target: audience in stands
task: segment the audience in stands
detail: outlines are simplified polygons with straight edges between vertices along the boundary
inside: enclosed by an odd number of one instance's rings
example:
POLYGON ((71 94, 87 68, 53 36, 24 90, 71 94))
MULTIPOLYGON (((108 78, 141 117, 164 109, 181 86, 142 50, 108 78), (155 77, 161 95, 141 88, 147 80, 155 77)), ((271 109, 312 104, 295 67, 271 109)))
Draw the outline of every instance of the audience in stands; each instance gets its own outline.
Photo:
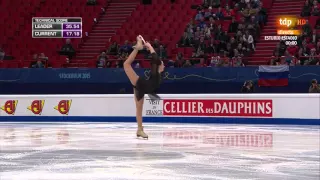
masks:
MULTIPOLYGON (((255 40, 260 34, 260 26, 265 24, 267 20, 267 10, 261 6, 264 6, 259 0, 249 1, 251 0, 228 1, 222 8, 220 1, 210 0, 204 0, 203 6, 198 6, 198 13, 195 18, 195 22, 191 20, 179 42, 180 47, 193 47, 194 51, 191 58, 203 58, 206 64, 212 66, 225 66, 229 65, 238 66, 244 66, 243 58, 255 50, 255 40), (219 54, 223 55, 222 57, 217 55, 219 54), (207 57, 209 58, 207 62, 207 57)), ((276 52, 281 55, 284 55, 285 48, 280 51, 282 52, 276 52)))
POLYGON ((208 9, 208 11, 204 13, 204 17, 206 21, 210 19, 209 18, 213 16, 213 13, 214 15, 211 5, 208 9))
POLYGON ((99 56, 98 54, 97 61, 97 66, 98 68, 102 68, 107 66, 108 57, 106 53, 107 52, 102 52, 99 56))
POLYGON ((312 16, 311 17, 312 19, 316 21, 316 23, 314 27, 311 28, 320 29, 320 17, 319 19, 320 13, 320 5, 319 0, 306 0, 301 12, 301 16, 304 17, 312 16))
POLYGON ((109 48, 107 51, 109 55, 118 55, 119 51, 119 44, 118 46, 117 42, 113 42, 113 43, 109 48))
POLYGON ((191 60, 186 60, 182 67, 187 68, 192 67, 192 65, 190 61, 191 60))
POLYGON ((207 65, 204 59, 205 58, 201 58, 199 61, 199 63, 195 63, 195 65, 194 66, 199 68, 206 67, 207 67, 207 65))
POLYGON ((181 38, 179 44, 183 47, 187 47, 191 46, 192 42, 192 37, 187 31, 185 32, 184 33, 184 34, 181 38))
POLYGON ((263 7, 263 3, 261 1, 260 4, 260 9, 258 13, 258 19, 260 24, 265 25, 266 25, 268 16, 267 11, 267 9, 263 7))
POLYGON ((75 54, 75 50, 72 45, 71 42, 71 40, 70 39, 66 39, 66 45, 65 43, 59 52, 60 55, 64 55, 68 56, 69 59, 73 59, 72 58, 75 54))
POLYGON ((221 7, 219 7, 217 12, 213 14, 213 18, 219 20, 225 19, 224 18, 224 17, 221 7))
POLYGON ((212 59, 211 60, 210 63, 208 67, 217 67, 220 63, 221 59, 220 61, 220 56, 214 56, 210 58, 212 59))
POLYGON ((254 91, 253 82, 251 81, 246 81, 242 87, 241 89, 241 93, 254 93, 254 91))
MULTIPOLYGON (((314 6, 313 7, 311 13, 312 16, 319 16, 320 15, 319 11, 319 7, 316 5, 314 6)), ((315 2, 316 2, 316 1, 315 0, 315 2)))
POLYGON ((95 0, 87 0, 87 5, 96 5, 97 3, 97 1, 95 0))
POLYGON ((128 55, 129 54, 124 54, 120 55, 118 59, 115 61, 115 68, 123 68, 123 62, 127 59, 128 55))
POLYGON ((320 93, 320 86, 317 81, 318 80, 314 79, 311 81, 311 86, 309 88, 309 93, 320 93))
POLYGON ((101 14, 106 14, 106 9, 105 8, 101 8, 101 14))
POLYGON ((183 67, 183 66, 185 62, 183 56, 183 55, 180 51, 176 56, 176 60, 174 62, 174 67, 179 68, 179 67, 183 67))
POLYGON ((302 11, 300 15, 303 17, 310 16, 311 14, 311 12, 312 8, 310 3, 309 0, 306 0, 304 5, 302 9, 302 11))
POLYGON ((32 68, 45 68, 45 66, 43 62, 39 59, 38 59, 34 65, 33 64, 32 68))
POLYGON ((160 47, 160 45, 161 45, 159 40, 158 39, 154 39, 154 43, 153 41, 152 45, 154 48, 156 52, 160 47))
POLYGON ((203 4, 205 8, 206 7, 212 7, 216 8, 220 7, 220 2, 221 4, 220 0, 204 0, 203 4))
POLYGON ((269 60, 269 65, 274 66, 281 64, 280 63, 280 58, 277 56, 272 56, 270 62, 269 60))
POLYGON ((167 59, 168 58, 167 53, 167 51, 165 47, 166 46, 160 45, 160 47, 158 51, 157 50, 157 54, 158 54, 160 59, 167 59))
POLYGON ((314 29, 315 28, 316 29, 320 29, 320 18, 317 19, 314 29))
POLYGON ((311 42, 315 44, 318 42, 319 42, 320 38, 320 34, 317 33, 316 29, 314 29, 311 35, 311 42))
POLYGON ((44 53, 40 53, 40 56, 37 58, 43 61, 48 61, 49 59, 47 56, 46 57, 44 53))
POLYGON ((302 26, 303 36, 310 36, 311 35, 312 29, 311 25, 310 25, 308 20, 306 20, 306 24, 305 24, 302 26))
POLYGON ((319 55, 316 54, 316 49, 314 48, 313 47, 310 51, 310 53, 309 58, 305 61, 305 65, 319 65, 319 55))
POLYGON ((236 33, 238 29, 238 24, 240 23, 236 22, 235 17, 233 17, 232 20, 231 24, 229 25, 228 32, 231 33, 236 33))
POLYGON ((30 65, 30 67, 33 67, 35 65, 38 60, 38 54, 33 54, 32 57, 30 65))
POLYGON ((249 50, 253 50, 255 49, 253 36, 250 34, 248 30, 247 30, 243 36, 243 40, 245 44, 249 50))
POLYGON ((0 49, 0 60, 4 60, 5 54, 4 50, 1 48, 0 49))
POLYGON ((204 14, 205 14, 204 10, 200 10, 202 11, 199 11, 195 18, 196 21, 198 21, 204 18, 204 14))
POLYGON ((243 67, 244 65, 242 61, 242 57, 243 56, 240 55, 236 56, 232 58, 233 66, 236 67, 243 67))
POLYGON ((133 49, 132 50, 132 45, 130 44, 128 40, 127 40, 123 43, 125 44, 121 46, 119 50, 120 55, 123 56, 124 55, 125 56, 129 54, 130 54, 133 49))

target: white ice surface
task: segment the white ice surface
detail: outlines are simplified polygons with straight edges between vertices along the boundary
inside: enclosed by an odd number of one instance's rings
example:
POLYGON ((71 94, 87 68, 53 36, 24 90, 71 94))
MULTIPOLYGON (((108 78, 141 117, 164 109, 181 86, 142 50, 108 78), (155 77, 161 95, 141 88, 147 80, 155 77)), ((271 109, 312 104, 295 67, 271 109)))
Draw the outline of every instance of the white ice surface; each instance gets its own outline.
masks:
POLYGON ((229 180, 233 179, 246 180, 262 180, 267 179, 278 180, 285 180, 289 179, 296 180, 304 179, 309 180, 320 180, 320 136, 319 126, 267 126, 200 124, 145 124, 145 131, 149 136, 149 140, 143 140, 135 138, 136 125, 131 123, 45 123, 40 124, 34 123, 25 124, 19 123, 0 123, 0 180, 127 180, 131 179, 154 180, 229 180))

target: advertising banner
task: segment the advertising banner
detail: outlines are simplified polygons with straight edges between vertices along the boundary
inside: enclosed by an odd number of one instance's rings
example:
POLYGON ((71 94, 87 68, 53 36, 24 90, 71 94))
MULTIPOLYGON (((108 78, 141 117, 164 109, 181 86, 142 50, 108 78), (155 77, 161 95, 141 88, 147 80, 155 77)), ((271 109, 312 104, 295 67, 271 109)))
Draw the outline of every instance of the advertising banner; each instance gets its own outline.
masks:
POLYGON ((272 117, 272 100, 240 100, 218 99, 200 99, 194 100, 190 99, 176 100, 172 100, 164 100, 163 105, 163 115, 178 116, 184 115, 187 116, 230 116, 237 117, 235 116, 244 117, 272 117))
MULTIPOLYGON (((144 101, 143 114, 144 118, 150 118, 153 122, 157 118, 194 118, 194 122, 198 118, 216 118, 223 122, 223 118, 233 120, 238 118, 247 119, 263 119, 286 119, 285 121, 292 119, 305 119, 306 123, 309 120, 320 120, 320 95, 316 94, 257 94, 245 95, 223 94, 198 94, 194 95, 182 94, 177 95, 161 94, 161 99, 157 100, 148 99, 146 95, 144 101)), ((93 117, 118 118, 123 119, 129 117, 133 120, 136 115, 136 107, 133 95, 36 95, 32 96, 28 95, 12 95, 10 96, 0 96, 0 117, 6 121, 16 119, 7 119, 17 117, 31 117, 35 118, 52 117, 84 117, 88 118, 93 117)))

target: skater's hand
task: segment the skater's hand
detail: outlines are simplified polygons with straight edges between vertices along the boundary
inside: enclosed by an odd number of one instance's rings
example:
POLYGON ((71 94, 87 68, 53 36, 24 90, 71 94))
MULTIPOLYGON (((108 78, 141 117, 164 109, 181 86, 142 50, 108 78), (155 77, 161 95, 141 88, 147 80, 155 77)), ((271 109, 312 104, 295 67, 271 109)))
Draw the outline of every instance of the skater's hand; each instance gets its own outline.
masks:
POLYGON ((152 53, 155 52, 153 47, 152 46, 149 42, 147 42, 144 44, 147 49, 152 53))

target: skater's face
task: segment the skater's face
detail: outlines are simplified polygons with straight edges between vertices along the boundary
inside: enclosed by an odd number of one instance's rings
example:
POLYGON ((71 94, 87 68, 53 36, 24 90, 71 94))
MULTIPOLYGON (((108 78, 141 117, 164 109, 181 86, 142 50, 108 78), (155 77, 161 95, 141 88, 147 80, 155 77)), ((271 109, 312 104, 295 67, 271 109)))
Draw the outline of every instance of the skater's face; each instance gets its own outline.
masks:
POLYGON ((159 67, 159 73, 162 73, 164 71, 165 67, 163 61, 161 61, 161 65, 159 67))

